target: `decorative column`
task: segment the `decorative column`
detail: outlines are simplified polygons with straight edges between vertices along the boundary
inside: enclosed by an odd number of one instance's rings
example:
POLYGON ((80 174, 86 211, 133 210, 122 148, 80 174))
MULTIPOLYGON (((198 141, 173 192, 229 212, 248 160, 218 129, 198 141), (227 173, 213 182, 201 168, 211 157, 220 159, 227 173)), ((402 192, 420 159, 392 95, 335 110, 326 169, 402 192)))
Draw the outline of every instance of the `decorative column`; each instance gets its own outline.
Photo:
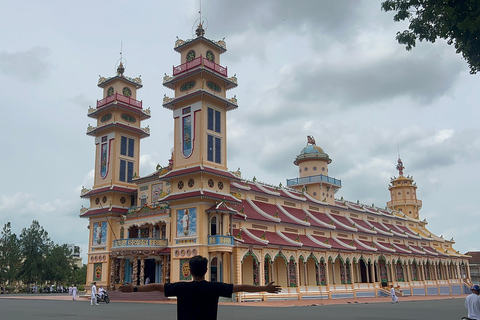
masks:
POLYGON ((170 255, 165 255, 165 283, 170 283, 170 266, 171 264, 170 255))
POLYGON ((141 264, 140 265, 140 285, 143 285, 145 282, 144 275, 145 259, 143 256, 140 260, 141 264))
POLYGON ((266 284, 265 281, 265 261, 260 252, 259 267, 259 285, 262 286, 266 284))
MULTIPOLYGON (((356 270, 356 277, 357 281, 359 278, 361 283, 362 280, 360 275, 360 271, 359 268, 360 270, 359 264, 357 261, 354 265, 356 270)), ((367 272, 368 274, 368 270, 367 268, 367 272)))
POLYGON ((227 271, 230 270, 226 267, 228 267, 228 257, 227 259, 228 254, 226 252, 222 252, 222 277, 221 281, 224 282, 225 282, 229 281, 225 279, 229 279, 228 276, 229 272, 227 271))
POLYGON ((356 292, 354 284, 355 284, 356 280, 355 273, 353 269, 354 267, 354 263, 350 262, 349 261, 350 265, 350 269, 351 283, 351 287, 353 290, 354 298, 356 298, 356 292))
POLYGON ((375 281, 374 282, 375 277, 374 276, 374 272, 373 263, 369 262, 368 261, 365 265, 366 269, 366 279, 367 283, 374 283, 375 281), (370 278, 373 277, 373 279, 370 278), (371 281, 372 280, 374 281, 371 281))
POLYGON ((387 263, 386 261, 387 275, 387 282, 393 282, 392 274, 392 270, 391 263, 387 263))
POLYGON ((125 281, 125 259, 121 259, 120 262, 120 272, 119 279, 120 277, 120 282, 122 285, 125 281))
POLYGON ((110 277, 109 290, 114 290, 115 284, 115 263, 116 259, 115 258, 111 258, 110 261, 110 277))
POLYGON ((328 292, 328 298, 331 299, 330 281, 330 274, 329 267, 330 259, 327 258, 325 265, 325 279, 326 285, 328 292))
MULTIPOLYGON (((378 297, 378 293, 375 284, 377 279, 381 281, 381 280, 378 273, 379 271, 378 272, 379 267, 375 268, 375 266, 376 262, 374 260, 373 262, 369 262, 369 265, 371 273, 371 283, 373 283, 373 287, 375 290, 375 297, 378 297)), ((367 270, 367 277, 369 277, 369 273, 367 270)))
POLYGON ((297 292, 299 292, 300 276, 300 260, 296 260, 295 262, 295 266, 296 280, 297 292))
POLYGON ((134 256, 132 262, 132 282, 134 285, 138 285, 138 257, 136 256, 134 256))

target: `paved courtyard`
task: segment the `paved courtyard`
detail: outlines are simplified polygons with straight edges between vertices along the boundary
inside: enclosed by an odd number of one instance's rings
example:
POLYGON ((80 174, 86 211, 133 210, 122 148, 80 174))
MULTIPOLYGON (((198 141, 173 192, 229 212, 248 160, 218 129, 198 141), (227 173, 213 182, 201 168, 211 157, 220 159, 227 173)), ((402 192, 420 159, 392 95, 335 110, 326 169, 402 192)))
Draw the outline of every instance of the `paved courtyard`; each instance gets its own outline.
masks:
MULTIPOLYGON (((459 319, 467 314, 464 305, 464 296, 458 296, 454 298, 431 300, 405 300, 397 304, 391 304, 387 298, 380 300, 358 299, 357 303, 353 301, 337 301, 333 304, 328 304, 328 301, 315 301, 309 302, 303 301, 303 306, 296 301, 287 301, 277 302, 273 305, 258 303, 239 304, 223 303, 219 306, 218 319, 238 320, 253 319, 271 320, 286 319, 326 319, 330 320, 345 319, 373 320, 378 319, 388 320, 435 319, 459 319)), ((103 303, 98 306, 90 306, 90 301, 84 299, 76 301, 71 301, 66 297, 43 299, 34 299, 30 296, 16 296, 6 297, 2 295, 0 299, 0 319, 30 320, 35 319, 90 319, 116 319, 120 320, 149 319, 176 320, 176 303, 148 303, 112 302, 108 305, 103 303)))

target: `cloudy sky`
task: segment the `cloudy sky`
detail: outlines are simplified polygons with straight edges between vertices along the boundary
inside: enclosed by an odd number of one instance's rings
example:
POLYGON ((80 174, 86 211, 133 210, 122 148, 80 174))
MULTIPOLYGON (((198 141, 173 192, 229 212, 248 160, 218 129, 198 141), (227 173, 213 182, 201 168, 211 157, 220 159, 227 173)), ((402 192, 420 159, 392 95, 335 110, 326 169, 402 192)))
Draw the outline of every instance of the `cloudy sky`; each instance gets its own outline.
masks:
MULTIPOLYGON (((241 169, 243 177, 277 185, 298 176, 293 160, 306 144, 306 135, 312 135, 333 161, 329 167, 329 175, 342 180, 343 188, 335 195, 351 201, 384 207, 389 199, 388 183, 397 173, 395 166, 399 151, 405 166, 405 175, 412 175, 418 185, 417 196, 424 202, 419 218, 428 220, 431 232, 454 240, 458 251, 480 250, 476 237, 480 230, 478 199, 480 175, 480 112, 478 107, 480 75, 470 76, 466 62, 443 40, 434 43, 420 43, 409 53, 395 41, 395 33, 406 28, 405 24, 392 22, 393 14, 380 11, 380 1, 336 0, 262 0, 202 0, 202 14, 208 23, 206 37, 216 41, 225 38, 228 51, 221 56, 221 65, 228 67, 229 76, 236 74, 239 87, 226 93, 228 97, 237 96, 239 109, 228 113, 228 162, 230 170, 241 169)), ((163 95, 173 96, 173 91, 162 86, 164 74, 172 75, 172 66, 180 64, 179 54, 173 50, 175 40, 192 38, 194 24, 199 16, 199 0, 163 1, 23 1, 3 0, 0 15, 0 106, 1 110, 0 227, 9 221, 17 235, 36 218, 56 243, 73 243, 81 246, 85 259, 88 239, 87 220, 79 218, 79 208, 90 204, 79 197, 82 186, 92 188, 94 163, 94 139, 86 135, 87 126, 97 124, 87 116, 87 109, 103 96, 96 84, 99 76, 114 76, 122 42, 127 76, 141 76, 144 84, 137 97, 152 113, 152 118, 142 124, 151 128, 151 137, 142 140, 140 176, 154 172, 157 162, 166 166, 172 146, 173 128, 172 112, 162 107, 163 95)))

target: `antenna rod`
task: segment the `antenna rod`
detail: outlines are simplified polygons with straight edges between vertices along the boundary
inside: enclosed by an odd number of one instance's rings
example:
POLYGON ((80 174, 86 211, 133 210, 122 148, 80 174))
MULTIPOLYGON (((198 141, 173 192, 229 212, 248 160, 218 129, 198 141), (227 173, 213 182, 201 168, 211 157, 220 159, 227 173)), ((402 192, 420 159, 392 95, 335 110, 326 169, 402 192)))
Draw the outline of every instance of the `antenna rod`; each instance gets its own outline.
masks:
POLYGON ((398 156, 400 159, 400 153, 399 148, 398 137, 397 140, 397 144, 398 156))

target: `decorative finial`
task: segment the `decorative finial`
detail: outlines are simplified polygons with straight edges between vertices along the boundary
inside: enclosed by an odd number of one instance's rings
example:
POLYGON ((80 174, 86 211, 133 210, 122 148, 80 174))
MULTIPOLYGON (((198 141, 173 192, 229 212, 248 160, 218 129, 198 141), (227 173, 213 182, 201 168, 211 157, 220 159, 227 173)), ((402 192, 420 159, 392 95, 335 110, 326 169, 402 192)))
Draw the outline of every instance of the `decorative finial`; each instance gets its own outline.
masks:
POLYGON ((125 67, 123 63, 124 60, 123 55, 123 42, 121 42, 121 49, 119 55, 120 53, 120 58, 117 62, 119 61, 120 62, 117 68, 117 76, 123 76, 124 70, 125 72, 125 67))
POLYGON ((397 165, 396 168, 399 172, 399 175, 402 176, 403 176, 403 170, 405 169, 403 165, 403 163, 400 157, 399 157, 397 161, 397 165))
POLYGON ((203 29, 202 22, 200 22, 196 30, 196 33, 197 37, 200 37, 204 35, 205 34, 205 30, 203 29))
POLYGON ((310 135, 307 135, 307 144, 316 145, 316 143, 314 137, 310 135))
POLYGON ((119 76, 123 76, 123 74, 125 70, 125 69, 122 62, 121 61, 117 69, 117 75, 119 76))

